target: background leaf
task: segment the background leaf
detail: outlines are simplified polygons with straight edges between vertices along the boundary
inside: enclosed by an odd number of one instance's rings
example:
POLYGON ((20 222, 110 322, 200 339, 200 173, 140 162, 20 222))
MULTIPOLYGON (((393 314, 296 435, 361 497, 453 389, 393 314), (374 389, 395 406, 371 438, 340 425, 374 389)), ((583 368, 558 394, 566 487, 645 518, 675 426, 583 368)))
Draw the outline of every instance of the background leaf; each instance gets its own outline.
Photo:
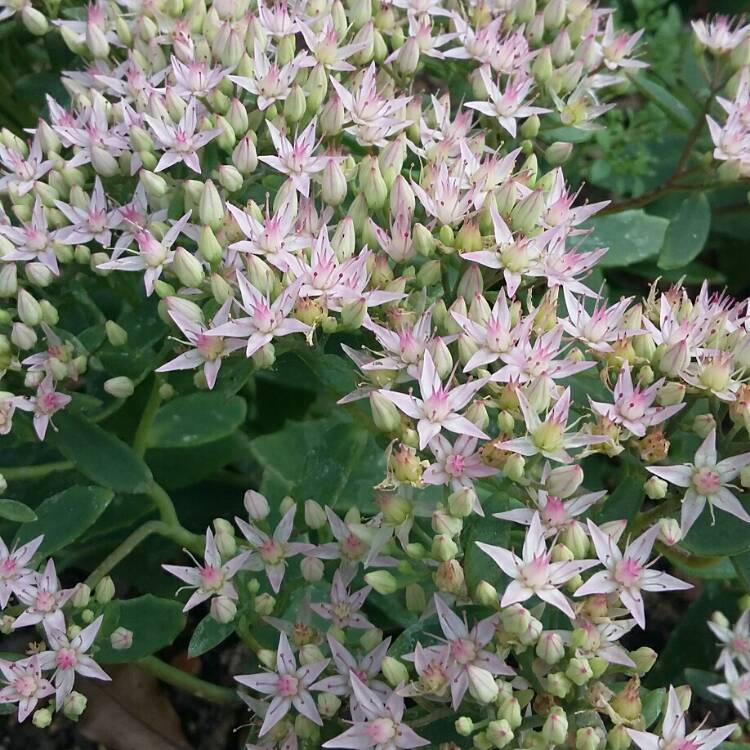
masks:
POLYGON ((238 396, 229 396, 219 393, 199 392, 170 400, 157 411, 149 433, 149 446, 161 448, 181 448, 197 446, 229 436, 244 422, 246 415, 246 404, 244 399, 238 396))
POLYGON ((129 493, 138 493, 146 490, 152 478, 150 470, 143 460, 133 452, 131 448, 116 436, 95 424, 75 415, 62 412, 54 418, 59 431, 52 433, 51 439, 60 452, 72 461, 80 472, 97 483, 117 491, 129 493))
POLYGON ((669 221, 662 217, 649 215, 641 209, 634 209, 592 219, 584 223, 584 227, 593 229, 592 233, 585 238, 581 245, 582 251, 592 251, 602 247, 610 248, 598 264, 603 268, 621 267, 656 257, 662 246, 669 221))
POLYGON ((19 528, 16 540, 20 545, 44 533, 44 540, 37 553, 38 558, 52 554, 78 539, 101 516, 113 497, 113 493, 105 488, 97 487, 74 486, 46 499, 35 509, 36 520, 25 523, 19 528))
POLYGON ((127 650, 114 650, 108 641, 101 644, 101 650, 97 652, 97 661, 104 663, 117 663, 132 662, 152 654, 173 643, 184 627, 185 619, 180 602, 157 597, 147 594, 136 598, 116 601, 112 606, 118 606, 119 612, 117 626, 129 629, 133 634, 133 645, 127 650))

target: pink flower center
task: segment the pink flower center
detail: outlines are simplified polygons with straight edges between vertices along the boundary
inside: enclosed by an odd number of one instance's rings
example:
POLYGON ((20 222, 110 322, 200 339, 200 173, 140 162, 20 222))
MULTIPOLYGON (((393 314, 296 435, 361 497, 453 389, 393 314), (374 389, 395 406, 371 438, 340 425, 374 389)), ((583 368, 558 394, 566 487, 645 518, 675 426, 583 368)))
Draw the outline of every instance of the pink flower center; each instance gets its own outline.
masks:
POLYGON ((523 584, 530 589, 534 590, 545 586, 549 581, 549 561, 547 555, 540 555, 522 567, 520 571, 520 579, 523 584))
POLYGON ((546 504, 540 515, 545 526, 556 528, 563 527, 568 520, 568 515, 565 509, 564 503, 560 498, 549 496, 546 504))
POLYGON ((284 558, 284 551, 281 545, 273 539, 267 539, 261 546, 259 550, 260 556, 264 563, 271 565, 279 564, 284 558))
POLYGON ((34 696, 39 688, 39 684, 35 677, 31 675, 23 675, 16 679, 13 684, 14 688, 18 694, 24 698, 28 698, 34 696))
POLYGON ((13 557, 9 557, 2 561, 0 565, 0 577, 9 578, 15 575, 18 569, 17 563, 13 557))
POLYGON ((77 655, 74 649, 68 648, 62 648, 57 652, 56 659, 58 667, 63 670, 75 668, 77 661, 77 655))
POLYGON ((614 575, 615 579, 623 585, 627 587, 633 586, 639 580, 643 568, 639 562, 632 558, 625 558, 616 564, 614 575))
POLYGON ((700 495, 712 495, 718 492, 722 485, 721 479, 718 473, 712 469, 707 467, 703 467, 695 470, 692 477, 692 482, 695 489, 700 495))
POLYGON ((631 397, 622 403, 619 408, 620 413, 625 419, 632 420, 636 420, 642 418, 646 411, 646 405, 645 401, 640 394, 634 393, 631 397))
POLYGON ((387 718, 379 718, 367 723, 367 733, 372 742, 378 745, 384 744, 393 739, 396 735, 396 727, 393 721, 387 718))
POLYGON ((298 691, 298 679, 292 675, 280 675, 277 684, 277 691, 279 695, 286 697, 291 697, 297 695, 298 691))
POLYGON ((365 554, 367 548, 365 543, 353 534, 349 534, 341 543, 341 557, 352 560, 359 559, 365 554))
POLYGON ((224 576, 221 569, 207 565, 200 569, 201 588, 207 591, 218 591, 223 586, 224 580, 224 576))
POLYGON ((476 658, 477 652, 476 644, 468 639, 458 639, 450 642, 450 654, 459 664, 471 664, 476 658))
POLYGON ((35 608, 39 612, 53 612, 56 608, 56 600, 55 595, 49 592, 42 591, 37 594, 35 608))
POLYGON ((446 461, 446 472, 450 475, 456 477, 462 476, 466 468, 466 459, 463 455, 457 454, 451 454, 446 461))

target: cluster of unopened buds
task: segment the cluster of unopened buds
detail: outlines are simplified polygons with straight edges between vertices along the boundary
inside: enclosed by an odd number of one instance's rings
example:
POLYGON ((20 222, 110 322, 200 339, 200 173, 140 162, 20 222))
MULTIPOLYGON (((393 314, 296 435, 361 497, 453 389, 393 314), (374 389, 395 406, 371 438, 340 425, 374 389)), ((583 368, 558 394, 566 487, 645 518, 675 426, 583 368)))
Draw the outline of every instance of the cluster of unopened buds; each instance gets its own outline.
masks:
MULTIPOLYGON (((727 513, 750 523, 733 483, 750 484, 750 454, 733 452, 718 413, 725 410, 733 435, 750 430, 750 320, 747 305, 703 288, 694 300, 681 285, 608 304, 585 281, 607 248, 581 249, 586 222, 607 204, 577 204, 560 168, 572 151, 564 130, 593 128, 635 67, 639 35, 616 31, 611 12, 584 0, 520 0, 462 5, 431 0, 275 2, 93 3, 85 20, 53 23, 86 66, 63 77, 71 107, 49 100, 49 120, 40 120, 29 143, 5 130, 0 136, 4 212, 0 217, 1 434, 11 432, 15 411, 28 412, 42 441, 75 394, 98 388, 97 397, 126 400, 138 385, 127 375, 104 376, 100 352, 127 344, 127 330, 103 316, 86 338, 66 335, 55 300, 74 293, 82 276, 122 289, 173 327, 157 371, 196 370, 195 387, 214 389, 227 358, 250 358, 258 369, 270 368, 283 352, 318 345, 342 331, 363 346, 343 346, 362 383, 340 403, 368 415, 387 443, 387 469, 373 515, 304 502, 304 526, 291 497, 275 509, 255 490, 245 494, 246 518, 220 519, 206 532, 204 560, 193 567, 164 566, 191 589, 186 611, 207 602, 216 623, 261 621, 279 630, 278 641, 263 644, 244 631, 259 672, 235 677, 254 716, 249 748, 317 747, 325 725, 325 747, 391 749, 428 745, 419 731, 450 706, 458 733, 479 747, 547 748, 568 743, 580 750, 673 747, 713 750, 735 727, 685 733, 690 690, 668 688, 660 737, 650 733, 639 680, 656 659, 652 649, 625 650, 619 639, 646 621, 642 593, 686 589, 690 585, 654 567, 653 548, 675 546, 703 514, 727 513), (627 520, 594 521, 606 493, 587 491, 580 461, 590 455, 612 458, 625 451, 650 472, 644 490, 665 512, 625 534, 627 520), (433 632, 420 639, 385 637, 362 612, 372 591, 400 599, 433 632), (278 617, 290 559, 308 582, 329 582, 325 596, 308 597, 296 623, 278 617), (510 529, 502 545, 476 541, 466 530, 494 492, 506 504, 493 515, 510 529), (670 462, 670 430, 680 423, 702 439, 691 462, 670 462), (418 76, 438 88, 452 70, 468 90, 422 97, 418 76), (478 553, 498 584, 466 579, 465 559, 478 553), (706 400, 717 408, 697 413, 693 406, 706 400), (583 376, 588 400, 573 385, 583 376), (542 625, 554 609, 557 626, 542 625)), ((18 701, 21 720, 54 692, 56 708, 77 716, 83 699, 72 691, 74 673, 106 678, 87 654, 102 623, 85 590, 61 591, 51 562, 41 575, 26 567, 41 541, 36 539, 0 560, 1 603, 25 610, 5 625, 41 625, 50 649, 1 667, 6 683, 0 701, 18 701), (83 628, 62 613, 71 606, 83 628)), ((741 120, 747 97, 746 81, 728 111, 741 120)), ((98 584, 95 600, 106 602, 106 584, 98 584)))
MULTIPOLYGON (((93 592, 84 582, 68 589, 62 588, 52 558, 39 571, 34 564, 45 537, 40 536, 10 550, 0 538, 0 632, 5 636, 15 635, 23 628, 36 628, 44 640, 30 641, 25 655, 13 660, 0 658, 0 671, 4 684, 0 692, 0 704, 17 704, 17 717, 20 722, 30 716, 37 727, 44 728, 50 725, 57 711, 76 722, 86 709, 87 700, 84 694, 74 690, 76 676, 107 681, 111 678, 92 657, 101 645, 100 631, 103 619, 103 608, 114 598, 115 590, 111 577, 102 578, 93 592)), ((111 648, 119 650, 129 649, 132 644, 132 633, 122 626, 111 632, 108 641, 111 648)))

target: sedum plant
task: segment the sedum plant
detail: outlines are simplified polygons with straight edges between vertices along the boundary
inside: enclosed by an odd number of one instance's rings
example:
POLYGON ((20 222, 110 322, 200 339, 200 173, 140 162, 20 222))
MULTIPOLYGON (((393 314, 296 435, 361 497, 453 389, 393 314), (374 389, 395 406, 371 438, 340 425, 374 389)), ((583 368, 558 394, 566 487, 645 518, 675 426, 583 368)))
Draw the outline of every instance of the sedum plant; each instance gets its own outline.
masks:
MULTIPOLYGON (((84 716, 88 681, 109 681, 117 664, 131 663, 206 701, 248 707, 240 740, 249 748, 461 748, 708 750, 744 734, 740 723, 694 729, 690 690, 732 700, 739 717, 748 718, 748 622, 715 615, 710 627, 723 644, 720 684, 690 648, 690 636, 709 641, 705 608, 734 609, 749 579, 750 521, 742 490, 750 484, 750 333, 747 303, 708 288, 654 282, 644 295, 609 298, 596 269, 609 257, 601 228, 621 227, 615 244, 659 251, 665 220, 637 211, 659 192, 615 204, 571 187, 563 169, 581 137, 606 128, 608 114, 649 65, 640 32, 621 29, 611 11, 583 0, 506 0, 492 4, 422 0, 249 3, 169 0, 155 3, 98 3, 82 9, 5 2, 2 17, 18 16, 33 34, 58 34, 79 62, 61 77, 66 99, 49 98, 44 115, 28 133, 1 132, 0 317, 2 472, 0 567, 0 628, 9 641, 0 661, 0 708, 42 728, 84 716), (694 602, 658 657, 646 632, 660 598, 694 602), (232 651, 231 672, 218 682, 159 658, 172 647, 196 658, 232 651), (656 234, 628 233, 646 215, 656 234)), ((719 16, 695 23, 695 45, 710 91, 667 190, 746 180, 750 163, 750 27, 719 16), (690 166, 699 137, 713 139, 712 157, 690 166)))

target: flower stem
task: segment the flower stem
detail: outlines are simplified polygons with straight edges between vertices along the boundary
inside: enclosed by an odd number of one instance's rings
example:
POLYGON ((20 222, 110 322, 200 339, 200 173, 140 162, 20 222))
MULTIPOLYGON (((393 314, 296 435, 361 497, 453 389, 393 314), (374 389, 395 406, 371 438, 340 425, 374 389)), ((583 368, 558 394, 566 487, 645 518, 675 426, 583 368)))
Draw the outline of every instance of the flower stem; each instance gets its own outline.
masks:
POLYGON ((204 700, 220 704, 232 704, 239 703, 239 698, 234 690, 202 680, 166 663, 154 656, 149 656, 138 661, 139 665, 164 682, 204 700))
POLYGON ((147 446, 148 434, 161 401, 159 390, 161 383, 161 379, 157 376, 155 376, 150 394, 145 406, 133 440, 133 449, 141 458, 145 454, 147 446))
POLYGON ((159 520, 152 520, 146 522, 136 529, 107 556, 88 577, 85 582, 92 588, 106 575, 132 552, 143 541, 153 534, 157 534, 173 541, 178 544, 201 551, 202 539, 181 527, 173 527, 159 520))

